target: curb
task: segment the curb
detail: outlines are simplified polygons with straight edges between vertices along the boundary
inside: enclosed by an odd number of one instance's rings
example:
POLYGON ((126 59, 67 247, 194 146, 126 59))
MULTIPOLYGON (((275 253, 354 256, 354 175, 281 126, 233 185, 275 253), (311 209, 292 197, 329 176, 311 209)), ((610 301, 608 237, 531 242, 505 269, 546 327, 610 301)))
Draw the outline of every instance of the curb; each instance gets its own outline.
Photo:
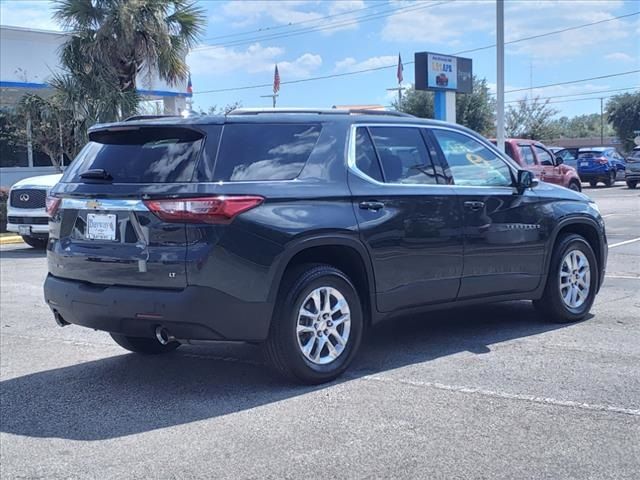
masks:
POLYGON ((1 236, 0 239, 0 245, 11 244, 16 244, 23 243, 22 237, 18 235, 11 235, 9 236, 1 236))

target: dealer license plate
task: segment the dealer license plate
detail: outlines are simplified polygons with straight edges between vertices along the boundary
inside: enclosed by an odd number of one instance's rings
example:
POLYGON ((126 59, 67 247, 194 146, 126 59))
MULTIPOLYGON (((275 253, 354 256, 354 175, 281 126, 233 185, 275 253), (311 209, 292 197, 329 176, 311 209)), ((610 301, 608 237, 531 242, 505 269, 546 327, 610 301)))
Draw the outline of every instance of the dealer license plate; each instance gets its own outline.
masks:
POLYGON ((95 214, 87 213, 86 231, 85 235, 87 239, 94 240, 101 240, 114 241, 116 238, 116 214, 95 214))

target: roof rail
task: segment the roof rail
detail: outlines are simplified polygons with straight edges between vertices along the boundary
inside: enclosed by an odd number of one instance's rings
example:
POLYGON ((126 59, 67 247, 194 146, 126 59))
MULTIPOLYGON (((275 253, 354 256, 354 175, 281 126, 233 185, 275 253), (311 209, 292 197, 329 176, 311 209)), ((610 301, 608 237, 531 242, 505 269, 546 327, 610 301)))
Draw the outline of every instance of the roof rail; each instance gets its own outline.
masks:
POLYGON ((125 119, 124 122, 126 122, 138 120, 148 120, 152 119, 169 118, 176 118, 181 116, 179 115, 135 115, 125 119))
POLYGON ((291 114, 295 113, 300 114, 342 115, 360 114, 373 115, 404 117, 413 117, 413 115, 401 112, 392 111, 357 109, 315 108, 317 109, 309 108, 238 108, 227 113, 227 115, 247 115, 270 114, 291 114))

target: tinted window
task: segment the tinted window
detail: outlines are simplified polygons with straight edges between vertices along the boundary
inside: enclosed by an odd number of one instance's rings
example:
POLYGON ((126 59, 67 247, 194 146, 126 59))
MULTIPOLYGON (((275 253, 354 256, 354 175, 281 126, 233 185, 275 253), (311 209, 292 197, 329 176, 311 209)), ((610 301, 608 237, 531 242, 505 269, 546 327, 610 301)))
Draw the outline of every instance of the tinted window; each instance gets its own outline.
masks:
POLYGON ((144 183, 187 182, 191 180, 202 144, 203 135, 196 131, 184 128, 164 127, 134 127, 123 131, 99 131, 90 134, 90 141, 78 155, 63 177, 62 182, 84 182, 80 175, 89 169, 103 169, 112 177, 114 183, 144 183))
POLYGON ((521 158, 525 164, 526 165, 535 165, 535 159, 532 151, 530 146, 528 145, 519 145, 518 148, 520 155, 521 158))
POLYGON ((554 165, 553 158, 546 150, 536 145, 534 147, 539 163, 543 165, 554 165))
POLYGON ((437 184, 436 177, 432 162, 428 153, 419 128, 395 127, 371 127, 370 131, 379 156, 386 183, 421 184, 437 184))
POLYGON ((451 171, 455 184, 471 186, 510 186, 512 182, 510 170, 506 163, 492 151, 473 138, 460 133, 444 130, 434 129, 433 133, 442 151, 451 171))
POLYGON ((321 129, 320 125, 298 124, 227 124, 224 128, 214 176, 217 181, 291 180, 298 176, 302 170, 318 139, 321 129))
POLYGON ((356 131, 356 167, 362 172, 368 176, 380 182, 383 181, 379 163, 372 143, 366 128, 360 126, 356 131))

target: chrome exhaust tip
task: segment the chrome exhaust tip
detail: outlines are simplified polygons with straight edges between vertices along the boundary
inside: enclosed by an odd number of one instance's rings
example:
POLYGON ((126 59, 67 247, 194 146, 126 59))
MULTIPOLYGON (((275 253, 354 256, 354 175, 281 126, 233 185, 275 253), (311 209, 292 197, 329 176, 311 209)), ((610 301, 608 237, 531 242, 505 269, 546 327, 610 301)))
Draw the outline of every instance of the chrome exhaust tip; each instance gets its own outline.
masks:
POLYGON ((161 326, 158 326, 155 331, 156 338, 160 344, 165 345, 166 345, 172 342, 176 341, 176 338, 172 336, 166 328, 161 326))

